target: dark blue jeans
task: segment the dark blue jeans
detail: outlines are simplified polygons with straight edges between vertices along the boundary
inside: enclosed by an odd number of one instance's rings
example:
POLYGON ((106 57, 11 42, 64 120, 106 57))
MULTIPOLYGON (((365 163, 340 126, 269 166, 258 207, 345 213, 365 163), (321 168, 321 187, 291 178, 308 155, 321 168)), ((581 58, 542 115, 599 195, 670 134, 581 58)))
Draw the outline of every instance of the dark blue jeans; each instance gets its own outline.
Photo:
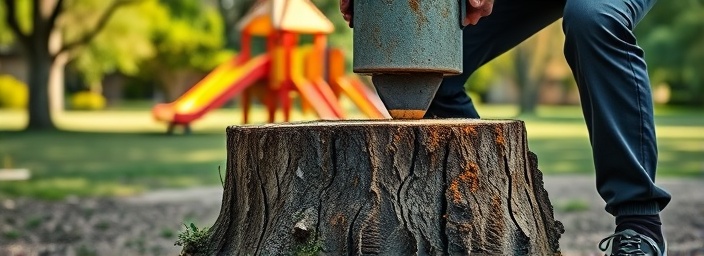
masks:
POLYGON ((583 112, 592 145, 598 192, 607 204, 605 210, 614 215, 646 215, 659 213, 670 201, 670 195, 654 184, 657 159, 657 148, 654 126, 650 84, 641 48, 637 46, 632 30, 650 9, 656 0, 496 0, 493 14, 480 20, 479 25, 467 27, 464 31, 464 71, 462 75, 447 77, 443 82, 428 111, 427 117, 454 117, 479 118, 471 100, 464 90, 464 83, 477 68, 513 47, 546 26, 562 17, 564 33, 566 37, 564 54, 578 84, 583 112))

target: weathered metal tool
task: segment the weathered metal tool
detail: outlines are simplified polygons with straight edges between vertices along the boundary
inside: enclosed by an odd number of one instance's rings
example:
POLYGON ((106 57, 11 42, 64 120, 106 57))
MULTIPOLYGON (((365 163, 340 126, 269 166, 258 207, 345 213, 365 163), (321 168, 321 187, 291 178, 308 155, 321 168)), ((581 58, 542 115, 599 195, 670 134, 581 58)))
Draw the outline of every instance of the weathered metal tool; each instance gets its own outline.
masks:
POLYGON ((423 117, 440 85, 444 75, 454 75, 462 73, 462 28, 461 23, 464 18, 467 0, 356 0, 354 4, 354 37, 354 72, 371 75, 373 84, 392 117, 400 119, 418 119, 423 117))

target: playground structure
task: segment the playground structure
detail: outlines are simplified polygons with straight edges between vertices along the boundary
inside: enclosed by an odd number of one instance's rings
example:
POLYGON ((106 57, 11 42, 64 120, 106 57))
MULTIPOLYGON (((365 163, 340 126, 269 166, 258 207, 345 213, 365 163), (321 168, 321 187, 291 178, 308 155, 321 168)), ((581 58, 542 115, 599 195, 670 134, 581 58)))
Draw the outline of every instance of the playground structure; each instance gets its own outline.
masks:
POLYGON ((373 119, 390 118, 376 93, 356 77, 346 75, 344 54, 340 49, 327 48, 327 35, 333 32, 335 26, 308 0, 270 0, 258 2, 241 21, 238 26, 241 32, 241 52, 230 60, 218 66, 203 79, 172 103, 155 105, 152 112, 155 119, 169 124, 168 132, 171 133, 176 126, 183 126, 186 132, 190 132, 190 124, 211 110, 218 108, 237 95, 242 95, 243 122, 248 123, 253 97, 257 97, 267 108, 269 122, 275 122, 277 108, 281 107, 284 122, 289 120, 294 98, 300 98, 303 112, 313 110, 320 119, 332 120, 345 118, 346 114, 340 104, 341 95, 348 96, 364 114, 373 119), (255 57, 252 51, 252 37, 261 37, 266 39, 266 52, 255 57), (299 46, 300 35, 312 35, 312 45, 299 46))

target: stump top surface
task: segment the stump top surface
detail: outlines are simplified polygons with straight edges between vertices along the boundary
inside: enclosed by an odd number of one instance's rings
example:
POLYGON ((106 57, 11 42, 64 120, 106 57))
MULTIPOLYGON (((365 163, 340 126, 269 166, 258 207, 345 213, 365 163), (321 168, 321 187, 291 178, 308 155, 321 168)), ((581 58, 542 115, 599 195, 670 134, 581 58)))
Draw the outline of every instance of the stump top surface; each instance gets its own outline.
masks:
POLYGON ((393 120, 389 119, 377 120, 325 120, 269 124, 257 125, 234 125, 227 128, 230 129, 267 129, 305 127, 335 128, 344 127, 373 127, 377 126, 396 127, 417 127, 440 126, 471 126, 494 125, 503 125, 517 123, 523 123, 523 121, 517 120, 477 119, 466 119, 453 118, 449 119, 430 119, 408 120, 393 120))

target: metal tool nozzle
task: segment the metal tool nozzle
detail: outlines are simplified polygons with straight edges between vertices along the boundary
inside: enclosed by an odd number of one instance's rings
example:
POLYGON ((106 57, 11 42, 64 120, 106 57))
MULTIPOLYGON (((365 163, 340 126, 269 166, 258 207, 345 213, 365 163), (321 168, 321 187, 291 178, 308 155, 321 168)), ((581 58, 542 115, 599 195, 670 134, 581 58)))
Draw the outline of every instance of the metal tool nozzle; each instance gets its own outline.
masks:
POLYGON ((395 119, 419 119, 423 118, 443 79, 443 73, 407 73, 403 74, 378 74, 372 76, 372 81, 381 99, 388 110, 390 115, 395 119))

